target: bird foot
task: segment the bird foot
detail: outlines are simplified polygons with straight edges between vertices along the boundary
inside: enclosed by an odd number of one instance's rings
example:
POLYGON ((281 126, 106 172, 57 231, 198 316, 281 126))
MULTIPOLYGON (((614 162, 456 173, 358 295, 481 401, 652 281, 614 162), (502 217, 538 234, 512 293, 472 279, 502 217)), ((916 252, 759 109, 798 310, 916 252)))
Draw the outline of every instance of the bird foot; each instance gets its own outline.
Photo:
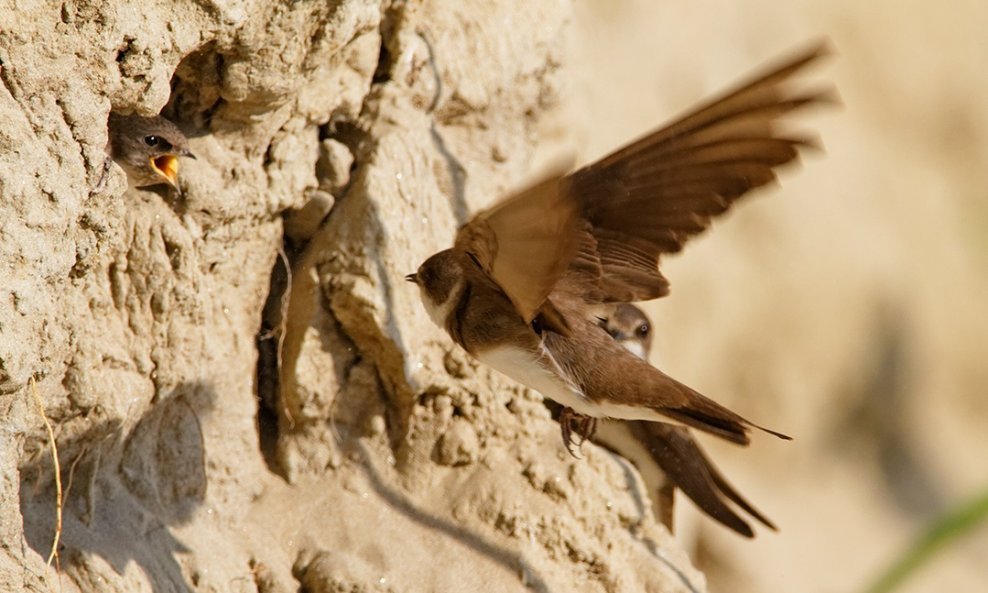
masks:
POLYGON ((576 445, 577 450, 581 449, 584 442, 592 438, 596 430, 597 418, 576 413, 572 408, 567 407, 563 407, 559 415, 559 420, 563 442, 568 452, 575 458, 580 458, 573 450, 573 445, 576 445))

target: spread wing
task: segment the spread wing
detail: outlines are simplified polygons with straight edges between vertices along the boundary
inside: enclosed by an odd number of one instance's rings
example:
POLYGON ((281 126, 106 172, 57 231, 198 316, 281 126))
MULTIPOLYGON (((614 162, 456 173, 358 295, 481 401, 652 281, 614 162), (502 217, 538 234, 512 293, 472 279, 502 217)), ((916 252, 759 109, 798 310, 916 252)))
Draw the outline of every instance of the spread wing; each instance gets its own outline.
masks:
POLYGON ((654 299, 668 294, 668 283, 658 269, 660 255, 678 252, 689 239, 707 229, 713 217, 725 213, 740 196, 776 180, 777 168, 798 159, 799 148, 815 145, 814 139, 784 132, 779 125, 783 117, 800 108, 835 100, 831 91, 796 94, 789 88, 792 77, 809 64, 827 53, 825 46, 820 45, 799 54, 733 90, 705 104, 671 124, 570 175, 562 188, 580 205, 582 220, 577 254, 559 288, 591 302, 630 302, 654 299))
POLYGON ((458 231, 453 249, 464 252, 503 289, 527 323, 531 322, 542 309, 547 297, 574 257, 578 245, 579 205, 567 194, 558 190, 564 178, 559 173, 501 202, 490 209, 476 215, 458 231))
POLYGON ((827 53, 822 45, 794 57, 740 87, 706 104, 673 123, 568 176, 555 175, 475 216, 457 234, 454 249, 464 252, 505 291, 527 323, 541 314, 544 322, 565 334, 566 323, 548 298, 555 290, 592 302, 631 302, 658 298, 668 293, 668 283, 658 270, 659 256, 679 251, 686 241, 709 226, 711 218, 726 211, 738 197, 777 178, 774 169, 797 158, 800 147, 813 145, 812 139, 785 134, 777 128, 781 118, 794 110, 829 99, 829 93, 792 94, 785 85, 800 69, 827 53))

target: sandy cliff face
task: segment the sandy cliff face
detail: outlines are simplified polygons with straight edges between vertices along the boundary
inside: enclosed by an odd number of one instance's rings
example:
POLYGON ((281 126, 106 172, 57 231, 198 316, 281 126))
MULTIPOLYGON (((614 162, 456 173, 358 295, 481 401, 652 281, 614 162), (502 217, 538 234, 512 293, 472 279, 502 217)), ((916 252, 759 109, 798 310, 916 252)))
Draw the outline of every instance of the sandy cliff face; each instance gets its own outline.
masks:
POLYGON ((429 322, 402 276, 450 241, 456 226, 526 173, 539 115, 556 103, 570 5, 565 3, 392 3, 358 2, 22 3, 1 9, 0 61, 0 288, 0 590, 63 591, 205 591, 702 590, 703 578, 652 519, 631 472, 607 453, 590 449, 583 460, 569 459, 539 398, 469 361, 429 322), (160 191, 129 191, 118 167, 101 187, 109 110, 168 115, 187 131, 199 160, 182 164, 182 196, 160 191), (50 445, 32 395, 31 380, 55 430, 64 502, 59 576, 44 566, 55 530, 55 484, 50 445))
MULTIPOLYGON (((426 255, 448 245, 458 224, 531 172, 535 143, 575 148, 583 163, 646 131, 765 59, 819 34, 831 36, 839 56, 821 78, 835 81, 846 107, 816 120, 828 152, 745 204, 663 267, 674 291, 652 307, 662 368, 752 418, 796 436, 792 444, 757 438, 747 451, 704 441, 727 476, 782 529, 745 542, 706 520, 689 527, 690 504, 680 503, 679 518, 715 591, 856 590, 898 552, 925 521, 983 485, 985 440, 985 212, 988 80, 983 64, 985 8, 976 1, 929 13, 896 3, 658 2, 369 2, 91 2, 0 2, 0 591, 53 591, 118 592, 701 591, 706 580, 652 518, 636 472, 604 451, 585 444, 582 461, 568 458, 540 398, 471 361, 428 321, 413 287, 402 280, 426 255), (182 197, 156 190, 129 191, 119 167, 101 185, 108 111, 169 115, 190 135, 198 161, 182 161, 182 197), (64 498, 60 577, 45 566, 55 531, 55 478, 48 438, 30 386, 32 379, 55 432, 64 498)), ((919 576, 904 591, 974 590, 985 580, 983 531, 919 576)))

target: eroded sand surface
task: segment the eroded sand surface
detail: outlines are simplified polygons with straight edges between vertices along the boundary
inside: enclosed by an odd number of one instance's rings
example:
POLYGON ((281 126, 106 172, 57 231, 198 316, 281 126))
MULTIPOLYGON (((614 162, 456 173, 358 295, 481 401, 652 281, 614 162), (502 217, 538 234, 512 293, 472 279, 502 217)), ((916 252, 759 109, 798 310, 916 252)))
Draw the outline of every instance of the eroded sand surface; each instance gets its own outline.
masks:
MULTIPOLYGON (((65 495, 61 591, 310 591, 704 591, 805 591, 853 590, 892 557, 925 520, 984 483, 984 425, 985 262, 988 73, 983 70, 985 9, 975 2, 955 11, 913 12, 894 4, 828 4, 607 2, 427 2, 408 5, 348 0, 326 3, 206 2, 192 6, 119 2, 19 3, 0 31, 0 455, 0 591, 59 590, 45 563, 54 530, 54 480, 47 439, 29 387, 32 377, 56 432, 65 495), (757 438, 750 451, 708 443, 724 472, 783 529, 744 542, 680 503, 681 546, 654 522, 638 476, 625 462, 587 444, 583 460, 570 459, 540 398, 472 362, 429 322, 404 276, 429 254, 448 245, 459 222, 531 173, 531 164, 568 149, 584 162, 653 127, 764 60, 823 33, 840 52, 821 78, 836 81, 846 108, 814 118, 828 151, 731 215, 665 267, 674 293, 650 309, 659 330, 656 361, 671 373, 759 421, 797 436, 792 444, 757 438), (167 115, 184 125, 199 160, 182 163, 183 198, 153 191, 129 191, 118 167, 100 188, 109 108, 167 115), (284 327, 280 367, 274 335, 284 327), (293 267, 287 279, 280 250, 293 267)), ((977 552, 987 544, 983 534, 970 539, 903 590, 972 590, 988 576, 977 552)))

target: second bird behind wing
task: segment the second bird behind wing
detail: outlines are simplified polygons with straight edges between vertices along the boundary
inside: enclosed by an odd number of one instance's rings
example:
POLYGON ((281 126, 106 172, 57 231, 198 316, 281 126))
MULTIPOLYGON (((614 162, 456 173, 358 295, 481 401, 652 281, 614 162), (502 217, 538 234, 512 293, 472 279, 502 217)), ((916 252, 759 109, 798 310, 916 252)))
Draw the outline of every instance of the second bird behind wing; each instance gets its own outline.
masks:
MULTIPOLYGON (((677 488, 687 496, 706 514, 744 537, 753 537, 754 533, 750 525, 731 507, 732 503, 774 531, 776 526, 739 494, 717 469, 686 428, 661 422, 626 421, 606 419, 599 422, 591 439, 632 462, 638 469, 654 501, 658 517, 670 531, 674 530, 673 517, 675 492, 677 488)), ((621 345, 644 360, 648 359, 653 340, 652 324, 642 310, 630 304, 618 304, 600 318, 601 326, 621 345)))

